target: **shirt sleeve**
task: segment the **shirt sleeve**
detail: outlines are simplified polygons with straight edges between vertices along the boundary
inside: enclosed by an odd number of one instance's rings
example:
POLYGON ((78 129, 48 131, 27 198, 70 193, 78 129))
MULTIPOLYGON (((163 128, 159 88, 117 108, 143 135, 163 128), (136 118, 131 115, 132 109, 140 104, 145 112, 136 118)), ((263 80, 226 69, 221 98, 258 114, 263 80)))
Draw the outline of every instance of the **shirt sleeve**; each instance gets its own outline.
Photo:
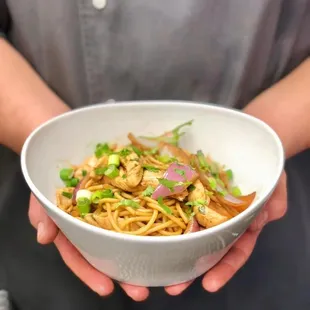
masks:
POLYGON ((10 26, 10 17, 8 8, 5 0, 0 0, 0 35, 4 36, 8 33, 10 26))

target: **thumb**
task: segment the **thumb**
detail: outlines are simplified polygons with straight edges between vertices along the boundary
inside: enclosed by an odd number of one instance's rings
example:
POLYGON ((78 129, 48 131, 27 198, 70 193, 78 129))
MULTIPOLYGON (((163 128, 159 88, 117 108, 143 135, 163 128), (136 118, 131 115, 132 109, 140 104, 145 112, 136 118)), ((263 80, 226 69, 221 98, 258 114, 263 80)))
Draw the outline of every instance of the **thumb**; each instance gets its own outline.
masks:
POLYGON ((58 229, 54 222, 49 218, 44 209, 36 198, 31 193, 28 215, 31 223, 33 227, 37 228, 37 239, 39 243, 43 244, 47 244, 53 242, 56 237, 58 233, 58 229))

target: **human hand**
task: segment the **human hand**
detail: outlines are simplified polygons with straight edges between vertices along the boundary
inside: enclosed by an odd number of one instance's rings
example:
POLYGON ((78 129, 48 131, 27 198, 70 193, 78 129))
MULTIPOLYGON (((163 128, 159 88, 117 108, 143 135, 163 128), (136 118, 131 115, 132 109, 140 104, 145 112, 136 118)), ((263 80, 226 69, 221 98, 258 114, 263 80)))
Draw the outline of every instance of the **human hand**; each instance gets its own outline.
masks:
MULTIPOLYGON (((225 285, 246 262, 250 256, 254 248, 257 239, 264 226, 269 222, 282 218, 285 214, 287 210, 287 198, 286 177, 286 173, 283 171, 279 183, 272 196, 249 228, 217 265, 207 272, 202 281, 203 288, 210 292, 215 292, 225 285)), ((192 282, 183 283, 183 284, 171 286, 166 288, 167 293, 171 295, 180 295, 192 282)))
MULTIPOLYGON (((31 223, 37 230, 37 239, 39 243, 46 244, 54 242, 61 256, 65 263, 77 277, 87 285, 94 291, 100 295, 105 296, 110 294, 113 292, 114 286, 113 281, 108 277, 97 270, 88 263, 57 227, 53 221, 48 216, 43 208, 35 197, 31 195, 28 215, 31 223)), ((128 285, 129 284, 120 283, 120 285, 129 297, 136 301, 141 301, 147 298, 149 293, 148 288, 128 285)))

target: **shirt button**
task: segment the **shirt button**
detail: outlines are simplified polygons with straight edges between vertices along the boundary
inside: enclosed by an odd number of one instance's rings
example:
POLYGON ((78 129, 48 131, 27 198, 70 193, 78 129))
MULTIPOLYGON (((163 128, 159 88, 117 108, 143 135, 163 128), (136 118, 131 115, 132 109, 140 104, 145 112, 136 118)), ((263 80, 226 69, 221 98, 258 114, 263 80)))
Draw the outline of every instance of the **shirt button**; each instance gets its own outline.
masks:
POLYGON ((94 7, 95 8, 99 10, 101 10, 105 8, 107 4, 107 0, 92 0, 92 3, 94 7))

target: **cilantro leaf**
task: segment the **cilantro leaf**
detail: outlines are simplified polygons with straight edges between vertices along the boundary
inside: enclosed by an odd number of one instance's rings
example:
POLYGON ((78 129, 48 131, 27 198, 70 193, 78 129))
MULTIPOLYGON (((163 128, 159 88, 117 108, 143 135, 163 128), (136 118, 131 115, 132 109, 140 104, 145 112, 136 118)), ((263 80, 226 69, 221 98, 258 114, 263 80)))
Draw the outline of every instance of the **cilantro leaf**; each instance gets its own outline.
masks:
POLYGON ((153 166, 147 165, 143 165, 143 169, 144 168, 149 171, 152 172, 158 172, 160 169, 153 166))
POLYGON ((117 204, 117 207, 122 206, 127 206, 131 207, 135 209, 138 209, 140 207, 139 203, 133 200, 125 199, 121 201, 117 204))
POLYGON ((153 187, 149 186, 143 191, 142 195, 148 197, 152 196, 152 195, 154 191, 153 187))
POLYGON ((172 210, 167 206, 165 205, 163 201, 163 197, 161 195, 158 199, 158 203, 161 208, 168 214, 172 214, 172 210))

